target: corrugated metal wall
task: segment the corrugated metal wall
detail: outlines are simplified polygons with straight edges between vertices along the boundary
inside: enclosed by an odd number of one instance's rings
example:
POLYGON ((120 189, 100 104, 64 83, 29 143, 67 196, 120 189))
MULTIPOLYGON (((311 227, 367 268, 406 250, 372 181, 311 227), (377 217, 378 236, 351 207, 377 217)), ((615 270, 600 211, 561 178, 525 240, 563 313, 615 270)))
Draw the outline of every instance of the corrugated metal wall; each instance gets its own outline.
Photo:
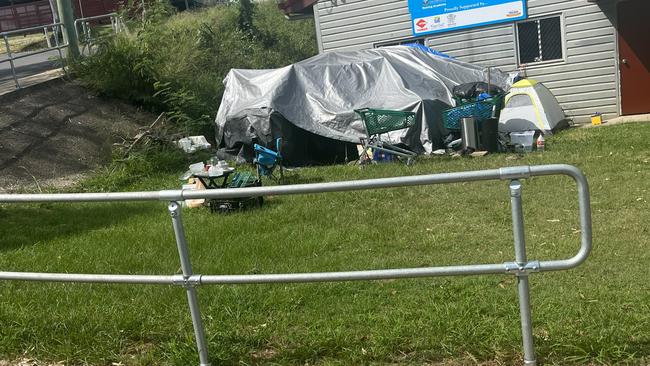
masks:
MULTIPOLYGON (((586 122, 591 114, 598 112, 604 113, 606 118, 618 116, 619 109, 618 74, 615 23, 615 1, 602 1, 598 4, 580 0, 528 0, 528 18, 562 14, 564 30, 564 60, 526 66, 525 71, 527 76, 544 83, 554 94, 568 115, 577 122, 586 122)), ((371 48, 378 43, 412 37, 407 0, 327 0, 318 3, 318 23, 320 34, 319 41, 323 51, 371 48)), ((428 46, 464 61, 486 66, 496 66, 505 71, 512 71, 518 68, 516 53, 515 28, 513 24, 495 25, 428 36, 426 42, 428 46)))

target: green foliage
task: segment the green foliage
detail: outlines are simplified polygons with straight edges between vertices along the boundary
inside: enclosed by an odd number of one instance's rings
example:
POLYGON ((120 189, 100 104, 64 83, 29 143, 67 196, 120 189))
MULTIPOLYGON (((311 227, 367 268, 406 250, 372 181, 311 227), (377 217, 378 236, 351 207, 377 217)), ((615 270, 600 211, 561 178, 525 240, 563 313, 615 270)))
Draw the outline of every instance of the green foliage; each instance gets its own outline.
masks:
MULTIPOLYGON (((127 158, 121 159, 116 156, 113 163, 108 167, 101 168, 90 178, 79 184, 79 191, 96 192, 112 192, 139 187, 148 187, 148 182, 155 181, 163 176, 168 177, 170 173, 176 173, 185 170, 193 157, 189 156, 176 147, 160 145, 142 148, 131 154, 127 158)), ((177 189, 177 185, 172 187, 177 189)))
POLYGON ((312 56, 317 52, 313 21, 287 21, 273 2, 255 4, 243 0, 240 4, 225 5, 201 10, 175 14, 166 2, 154 1, 147 2, 143 13, 140 2, 135 1, 123 15, 130 19, 127 23, 130 31, 104 40, 100 45, 97 53, 82 60, 73 66, 76 73, 87 86, 104 95, 121 98, 156 111, 166 111, 169 119, 180 133, 197 133, 212 137, 212 121, 218 109, 223 91, 223 79, 231 68, 272 68, 281 67, 312 56))

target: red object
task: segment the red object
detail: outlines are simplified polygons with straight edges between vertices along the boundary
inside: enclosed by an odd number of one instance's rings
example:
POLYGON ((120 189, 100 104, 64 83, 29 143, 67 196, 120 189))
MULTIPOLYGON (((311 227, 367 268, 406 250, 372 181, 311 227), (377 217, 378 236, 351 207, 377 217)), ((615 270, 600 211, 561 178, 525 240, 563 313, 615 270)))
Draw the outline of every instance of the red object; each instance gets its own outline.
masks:
POLYGON ((42 25, 53 24, 53 19, 50 4, 48 0, 41 0, 37 1, 0 7, 0 32, 10 31, 14 30, 42 25))
POLYGON ((425 20, 424 19, 420 19, 420 20, 416 22, 416 25, 420 28, 424 28, 426 25, 427 24, 425 20))
POLYGON ((545 140, 543 136, 543 134, 540 134, 536 142, 536 145, 537 151, 542 152, 544 151, 545 147, 545 140))
POLYGON ((650 1, 627 1, 618 3, 618 16, 619 22, 618 26, 619 60, 621 83, 621 93, 622 115, 650 113, 650 94, 648 86, 650 85, 650 24, 646 16, 650 11, 650 1))
POLYGON ((119 7, 123 1, 117 0, 71 0, 73 1, 75 17, 77 18, 84 17, 89 17, 107 14, 117 11, 119 7))
POLYGON ((295 13, 312 13, 314 4, 319 0, 286 0, 278 3, 278 8, 280 9, 287 15, 295 13))
MULTIPOLYGON (((35 1, 0 7, 0 32, 9 31, 38 26, 51 24, 54 22, 51 8, 48 0, 38 0, 35 1)), ((116 11, 124 1, 122 0, 72 0, 75 18, 88 17, 96 16, 111 13, 116 11)))

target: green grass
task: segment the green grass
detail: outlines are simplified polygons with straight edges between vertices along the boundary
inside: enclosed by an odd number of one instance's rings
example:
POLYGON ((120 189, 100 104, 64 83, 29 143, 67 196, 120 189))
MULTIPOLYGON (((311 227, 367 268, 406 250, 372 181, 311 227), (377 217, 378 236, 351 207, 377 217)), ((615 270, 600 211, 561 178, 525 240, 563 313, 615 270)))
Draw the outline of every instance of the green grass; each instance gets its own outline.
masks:
MULTIPOLYGON (((10 36, 8 40, 10 47, 11 52, 14 53, 32 51, 34 51, 47 48, 47 41, 45 35, 42 33, 35 33, 33 34, 23 34, 10 36)), ((0 48, 0 54, 6 54, 7 52, 4 42, 0 48)), ((52 37, 51 32, 50 33, 50 37, 52 37)), ((54 43, 54 40, 51 41, 54 43)))
MULTIPOLYGON (((482 362, 511 365, 521 363, 520 328, 515 279, 511 276, 493 276, 318 284, 206 286, 198 288, 213 365, 232 365, 471 364, 482 362)), ((201 209, 183 212, 195 272, 205 274, 271 273, 370 269, 480 263, 497 263, 514 260, 507 182, 484 182, 346 193, 270 197, 262 209, 218 216, 201 209)), ((425 158, 412 167, 390 164, 367 167, 339 166, 299 169, 293 181, 316 182, 469 170, 528 164, 567 163, 580 167, 590 180, 592 199, 594 249, 586 263, 571 271, 531 275, 534 332, 538 358, 546 365, 646 365, 650 360, 650 262, 649 237, 650 124, 632 124, 602 128, 570 130, 548 139, 546 153, 525 155, 497 154, 475 159, 425 158)), ((148 286, 28 283, 0 282, 0 359, 15 360, 22 356, 69 364, 186 365, 198 363, 184 291, 170 286, 148 286)), ((141 203, 5 205, 0 208, 0 269, 10 271, 165 274, 177 273, 180 267, 165 203, 141 203)), ((563 259, 574 254, 579 246, 577 198, 572 180, 562 177, 540 177, 523 181, 524 207, 529 259, 563 259)), ((129 189, 177 187, 176 174, 159 174, 130 185, 129 189)))

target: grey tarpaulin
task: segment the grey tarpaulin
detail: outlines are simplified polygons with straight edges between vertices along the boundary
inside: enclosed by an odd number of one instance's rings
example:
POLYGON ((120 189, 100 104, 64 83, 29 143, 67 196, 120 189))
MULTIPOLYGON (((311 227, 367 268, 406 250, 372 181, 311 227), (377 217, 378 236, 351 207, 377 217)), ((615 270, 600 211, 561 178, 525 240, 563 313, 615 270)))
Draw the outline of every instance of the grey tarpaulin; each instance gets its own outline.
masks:
MULTIPOLYGON (((417 153, 430 152, 440 146, 442 138, 447 132, 442 125, 442 110, 453 105, 452 87, 463 83, 488 80, 486 68, 429 53, 419 49, 403 46, 395 46, 367 50, 324 53, 280 69, 258 70, 232 69, 224 79, 225 91, 215 122, 217 146, 231 149, 257 142, 268 145, 274 137, 284 137, 286 147, 295 148, 295 154, 309 154, 309 150, 318 146, 305 136, 314 134, 320 136, 319 145, 327 145, 327 141, 355 143, 365 136, 363 124, 353 109, 372 108, 412 111, 417 113, 418 123, 410 129, 391 133, 390 138, 393 142, 401 142, 417 153)), ((491 82, 505 90, 509 75, 493 68, 490 74, 491 82)))

